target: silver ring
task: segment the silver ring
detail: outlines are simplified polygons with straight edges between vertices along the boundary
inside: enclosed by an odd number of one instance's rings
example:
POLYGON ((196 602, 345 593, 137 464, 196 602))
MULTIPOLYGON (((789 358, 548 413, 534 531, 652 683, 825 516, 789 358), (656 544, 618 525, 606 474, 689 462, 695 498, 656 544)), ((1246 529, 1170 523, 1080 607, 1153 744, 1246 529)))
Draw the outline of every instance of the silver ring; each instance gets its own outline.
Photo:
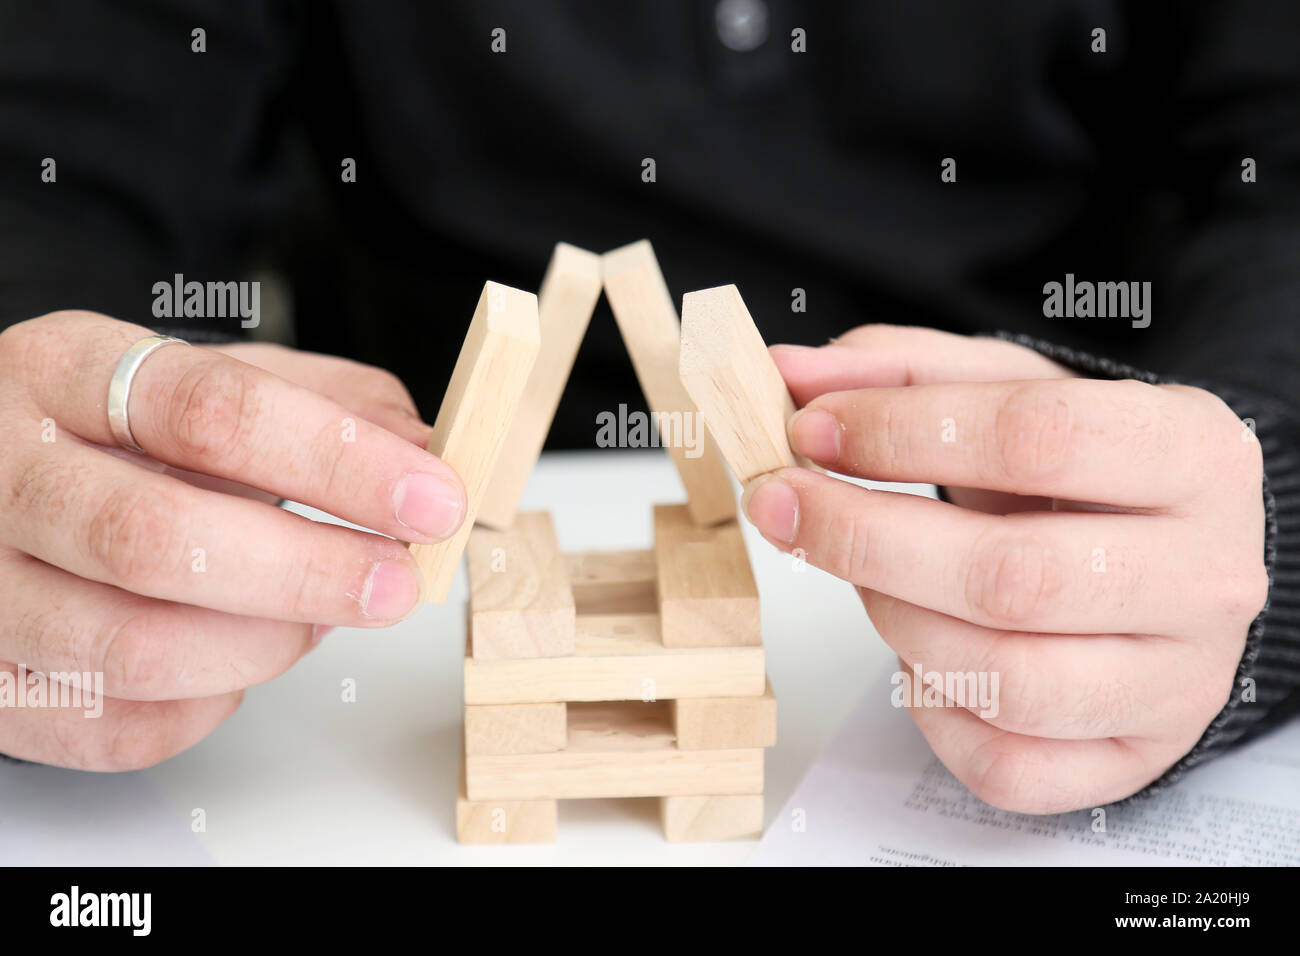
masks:
POLYGON ((134 343, 122 357, 115 370, 110 383, 107 407, 108 418, 111 431, 116 441, 124 448, 143 454, 144 450, 134 439, 129 423, 128 408, 131 383, 144 361, 153 351, 170 344, 190 345, 184 339, 163 335, 150 335, 134 343))

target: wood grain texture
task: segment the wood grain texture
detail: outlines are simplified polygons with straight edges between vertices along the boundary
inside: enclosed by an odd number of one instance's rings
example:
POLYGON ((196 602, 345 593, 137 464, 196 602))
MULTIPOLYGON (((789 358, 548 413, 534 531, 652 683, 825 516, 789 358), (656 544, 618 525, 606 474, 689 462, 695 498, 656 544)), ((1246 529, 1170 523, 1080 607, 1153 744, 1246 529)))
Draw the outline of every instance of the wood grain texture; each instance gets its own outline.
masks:
POLYGON ((550 799, 474 802, 466 797, 465 764, 462 760, 459 791, 456 806, 456 829, 458 842, 469 844, 510 844, 547 843, 556 841, 558 818, 557 800, 550 799))
POLYGON ((697 410, 682 383, 679 367, 681 329, 677 313, 649 241, 641 240, 602 255, 604 289, 649 407, 655 413, 668 416, 671 422, 690 423, 697 443, 698 457, 676 436, 661 434, 684 485, 693 521, 707 526, 736 517, 735 494, 716 446, 699 420, 697 410))
POLYGON ((735 840, 761 837, 763 825, 763 795, 668 796, 660 798, 660 809, 665 838, 670 842, 735 840))
POLYGON ((688 293, 684 296, 680 372, 682 383, 705 419, 730 468, 744 485, 759 475, 790 466, 807 466, 806 460, 791 453, 785 425, 794 411, 793 401, 735 285, 731 285, 688 293))
POLYGON ((667 701, 618 701, 614 702, 582 702, 570 704, 568 728, 570 734, 566 748, 572 752, 591 752, 604 753, 669 749, 675 742, 667 701))
POLYGON ((659 610, 662 629, 661 642, 667 647, 713 647, 761 644, 760 609, 758 591, 740 528, 734 520, 708 529, 695 525, 682 505, 657 505, 654 509, 654 532, 659 610))
POLYGON ((482 660, 489 659, 562 656, 573 653, 576 632, 574 595, 570 584, 566 561, 560 550, 552 519, 548 512, 521 514, 508 532, 476 527, 471 534, 467 548, 473 657, 482 660))
POLYGON ((489 281, 484 287, 434 425, 427 449, 454 468, 464 482, 467 498, 467 512, 459 532, 435 545, 411 544, 411 550, 424 578, 423 598, 440 604, 446 597, 474 523, 476 514, 540 347, 537 301, 535 295, 489 281))
POLYGON ((542 450, 603 285, 600 256, 564 243, 556 244, 538 294, 541 349, 476 516, 480 524, 499 529, 510 528, 515 518, 518 503, 542 450))
POLYGON ((564 702, 548 703, 470 706, 465 708, 465 753, 469 756, 523 753, 546 753, 564 749, 567 743, 567 708, 564 702))
POLYGON ((566 564, 577 610, 582 614, 653 613, 657 611, 657 575, 655 555, 651 549, 608 552, 588 552, 566 556, 566 564))
POLYGON ((618 614, 610 615, 578 615, 574 655, 568 657, 478 661, 467 653, 464 668, 464 688, 466 705, 568 701, 662 700, 684 697, 737 697, 762 695, 765 685, 765 658, 762 646, 707 648, 665 648, 659 638, 660 621, 657 614, 618 614))
POLYGON ((466 760, 467 793, 472 800, 623 797, 695 794, 702 790, 712 794, 762 793, 764 750, 682 751, 676 747, 666 711, 656 704, 628 703, 571 708, 568 746, 562 751, 548 754, 473 756, 466 760))
POLYGON ((777 736, 777 703, 769 682, 760 697, 679 699, 668 702, 675 737, 680 750, 749 749, 775 746, 777 736))

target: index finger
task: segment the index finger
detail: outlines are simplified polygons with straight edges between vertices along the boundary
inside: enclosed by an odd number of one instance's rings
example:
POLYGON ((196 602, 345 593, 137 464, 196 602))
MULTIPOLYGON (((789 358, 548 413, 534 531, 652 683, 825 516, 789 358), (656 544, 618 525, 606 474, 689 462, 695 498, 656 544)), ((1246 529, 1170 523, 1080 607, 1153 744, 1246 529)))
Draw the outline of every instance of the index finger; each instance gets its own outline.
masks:
POLYGON ((1181 401, 1177 393, 1137 381, 1063 380, 942 384, 836 392, 819 396, 792 417, 788 428, 793 449, 832 471, 885 481, 921 482, 1145 509, 1160 509, 1181 503, 1199 490, 1197 473, 1178 464, 1203 459, 1196 428, 1188 427, 1196 411, 1181 401))
POLYGON ((772 345, 771 353, 797 406, 801 407, 826 392, 876 387, 892 387, 959 382, 1068 378, 1077 376, 1072 371, 1025 346, 993 338, 967 336, 928 328, 874 324, 855 328, 822 347, 772 345))
MULTIPOLYGON (((204 348, 167 347, 151 353, 138 369, 128 396, 131 432, 149 455, 172 466, 240 482, 300 502, 405 541, 432 543, 456 532, 465 514, 465 489, 454 471, 432 454, 355 415, 329 399, 241 361, 204 348)), ((44 413, 77 435, 102 445, 116 445, 105 413, 109 383, 124 353, 150 330, 89 313, 64 313, 38 323, 26 352, 27 388, 44 413)))

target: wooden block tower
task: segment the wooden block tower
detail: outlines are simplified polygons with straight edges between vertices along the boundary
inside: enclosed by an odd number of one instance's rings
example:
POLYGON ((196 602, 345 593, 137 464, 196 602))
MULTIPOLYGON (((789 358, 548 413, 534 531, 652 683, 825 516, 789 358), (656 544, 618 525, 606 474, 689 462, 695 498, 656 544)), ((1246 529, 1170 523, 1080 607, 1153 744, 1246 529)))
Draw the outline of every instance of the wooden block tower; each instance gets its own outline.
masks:
MULTIPOLYGON (((470 843, 547 842, 557 838, 557 800, 581 798, 658 797, 666 839, 675 841, 759 836, 763 821, 764 752, 776 739, 776 702, 767 679, 756 584, 736 516, 735 497, 718 447, 710 439, 695 458, 664 436, 688 495, 686 503, 653 506, 654 544, 650 550, 563 554, 549 512, 516 513, 517 500, 539 454, 602 286, 608 297, 649 406, 662 425, 698 413, 680 371, 682 330, 650 243, 642 241, 599 257, 563 244, 557 246, 539 294, 540 354, 512 409, 481 435, 497 465, 469 491, 480 524, 468 536, 469 599, 464 677, 464 758, 456 816, 458 839, 470 843)), ((446 586, 426 592, 440 601, 446 586)), ((709 426, 722 426, 715 412, 709 426)))

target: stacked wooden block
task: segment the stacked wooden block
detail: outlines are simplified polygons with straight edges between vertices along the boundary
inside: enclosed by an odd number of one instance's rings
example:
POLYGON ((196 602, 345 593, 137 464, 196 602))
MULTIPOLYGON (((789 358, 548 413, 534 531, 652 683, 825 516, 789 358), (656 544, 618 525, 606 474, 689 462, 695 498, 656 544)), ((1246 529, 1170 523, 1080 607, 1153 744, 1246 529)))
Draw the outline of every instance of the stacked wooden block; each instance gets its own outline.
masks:
POLYGON ((668 840, 710 840, 759 835, 762 826, 764 749, 776 741, 776 703, 766 676, 756 585, 740 530, 734 519, 709 528, 694 524, 685 506, 655 506, 653 550, 562 555, 549 513, 520 514, 508 531, 475 528, 468 545, 470 595, 465 672, 465 760, 456 818, 460 841, 491 844, 555 840, 558 799, 658 796, 668 840))
POLYGON ((431 602, 445 601, 463 551, 468 552, 470 589, 465 677, 465 752, 456 827, 462 842, 535 842, 555 839, 558 799, 658 796, 669 840, 704 840, 757 835, 761 832, 764 749, 775 742, 776 708, 765 670, 756 586, 739 527, 728 468, 743 481, 797 463, 786 442, 785 422, 794 405, 736 288, 723 287, 687 294, 681 323, 650 243, 643 240, 600 255, 558 243, 537 296, 491 282, 485 284, 427 447, 458 471, 466 486, 467 508, 463 529, 443 543, 411 546, 431 602), (538 457, 601 291, 606 295, 635 371, 686 493, 686 504, 655 509, 653 550, 562 555, 548 513, 516 514, 518 501, 538 457), (687 426, 700 441, 684 443, 687 426))

